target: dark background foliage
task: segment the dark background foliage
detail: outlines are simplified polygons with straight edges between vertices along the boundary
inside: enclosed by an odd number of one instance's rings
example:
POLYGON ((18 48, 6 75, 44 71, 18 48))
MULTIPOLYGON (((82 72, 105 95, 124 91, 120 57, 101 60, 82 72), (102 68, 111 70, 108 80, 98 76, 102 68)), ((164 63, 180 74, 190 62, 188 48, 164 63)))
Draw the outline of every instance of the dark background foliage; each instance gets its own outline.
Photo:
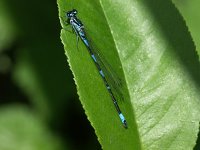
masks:
POLYGON ((72 75, 69 69, 64 52, 63 46, 60 39, 60 31, 61 29, 59 21, 56 0, 45 0, 41 1, 37 0, 32 1, 20 0, 2 0, 0 3, 1 10, 0 21, 3 26, 0 30, 2 40, 0 46, 0 110, 12 104, 24 105, 29 108, 32 112, 36 113, 38 117, 48 128, 50 133, 59 136, 70 149, 101 149, 93 129, 90 125, 79 102, 72 75), (6 31, 4 35, 2 34, 6 31))

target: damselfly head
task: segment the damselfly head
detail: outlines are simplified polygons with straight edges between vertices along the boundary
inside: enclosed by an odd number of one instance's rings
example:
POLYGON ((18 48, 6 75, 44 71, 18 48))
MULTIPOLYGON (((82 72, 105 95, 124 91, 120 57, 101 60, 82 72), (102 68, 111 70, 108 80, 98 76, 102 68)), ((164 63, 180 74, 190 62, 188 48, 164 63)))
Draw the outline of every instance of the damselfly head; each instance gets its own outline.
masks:
POLYGON ((74 9, 72 10, 67 12, 67 16, 68 18, 75 17, 77 13, 78 13, 76 9, 74 9))

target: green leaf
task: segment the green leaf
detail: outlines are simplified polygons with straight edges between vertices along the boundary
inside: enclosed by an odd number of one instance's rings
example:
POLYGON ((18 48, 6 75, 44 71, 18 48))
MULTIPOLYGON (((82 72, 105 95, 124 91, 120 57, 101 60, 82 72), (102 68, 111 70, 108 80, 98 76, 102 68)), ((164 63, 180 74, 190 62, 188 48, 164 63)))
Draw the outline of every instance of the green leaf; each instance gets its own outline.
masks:
POLYGON ((95 1, 89 0, 85 1, 73 0, 58 0, 60 17, 66 17, 64 12, 76 8, 78 11, 77 17, 81 19, 86 29, 97 49, 101 50, 106 59, 116 73, 122 80, 123 85, 122 90, 124 97, 124 101, 119 101, 119 105, 127 120, 128 126, 127 130, 122 127, 109 95, 101 78, 84 45, 80 40, 77 49, 76 40, 76 35, 65 29, 72 29, 61 21, 63 29, 61 35, 70 67, 74 75, 80 100, 91 123, 94 128, 103 149, 124 149, 128 150, 137 149, 151 150, 170 149, 191 149, 194 147, 198 132, 200 117, 200 92, 200 66, 193 42, 183 20, 171 2, 167 1, 163 1, 127 0, 123 1, 119 0, 105 0, 95 1))
POLYGON ((16 36, 17 33, 14 22, 13 23, 12 18, 9 12, 9 9, 6 7, 5 2, 6 1, 2 0, 0 2, 0 52, 5 48, 9 47, 10 45, 13 41, 16 36))
POLYGON ((187 0, 182 1, 178 0, 173 0, 173 1, 178 9, 181 13, 186 21, 187 27, 188 25, 189 31, 190 31, 196 46, 196 50, 197 50, 199 57, 200 55, 200 33, 199 29, 200 25, 200 15, 199 11, 200 1, 198 0, 191 0, 193 1, 187 0))
POLYGON ((1 150, 62 150, 66 149, 60 139, 52 134, 42 121, 38 119, 38 116, 37 116, 27 108, 23 106, 15 105, 12 106, 2 107, 0 111, 0 138, 1 142, 0 147, 1 150))

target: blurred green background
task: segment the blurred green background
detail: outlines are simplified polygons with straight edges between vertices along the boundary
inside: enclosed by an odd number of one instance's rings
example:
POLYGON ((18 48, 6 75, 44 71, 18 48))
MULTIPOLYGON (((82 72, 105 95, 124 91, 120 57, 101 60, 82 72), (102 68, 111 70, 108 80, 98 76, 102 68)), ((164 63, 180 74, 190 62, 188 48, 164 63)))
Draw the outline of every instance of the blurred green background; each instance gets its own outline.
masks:
POLYGON ((60 32, 61 28, 58 16, 58 12, 56 0, 36 0, 32 1, 20 0, 1 0, 0 3, 0 105, 0 150, 43 150, 48 149, 52 150, 73 149, 101 149, 93 129, 86 117, 77 96, 72 74, 67 63, 66 57, 64 54, 64 49, 60 39, 60 32))
MULTIPOLYGON (((1 0, 0 3, 0 142, 0 150, 45 150, 90 149, 101 149, 94 131, 86 117, 78 98, 72 75, 66 60, 64 53, 64 49, 60 39, 60 25, 56 0, 32 0, 28 1, 24 0, 1 0)), ((200 55, 199 36, 199 28, 200 18, 197 7, 200 7, 200 2, 196 1, 182 0, 173 0, 183 15, 196 44, 200 55)))

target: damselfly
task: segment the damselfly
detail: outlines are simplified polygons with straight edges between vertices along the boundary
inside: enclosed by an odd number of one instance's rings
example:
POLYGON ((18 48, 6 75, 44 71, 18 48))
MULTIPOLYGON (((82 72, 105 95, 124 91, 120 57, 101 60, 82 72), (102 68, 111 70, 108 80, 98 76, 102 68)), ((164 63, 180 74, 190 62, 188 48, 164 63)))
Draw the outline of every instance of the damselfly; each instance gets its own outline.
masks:
POLYGON ((98 63, 102 60, 99 60, 98 56, 97 58, 92 47, 89 42, 89 41, 86 36, 85 29, 84 31, 84 26, 81 21, 77 18, 77 10, 73 9, 73 10, 67 12, 66 15, 67 19, 67 23, 70 24, 77 37, 77 43, 79 38, 83 41, 84 44, 87 48, 91 57, 97 68, 104 82, 109 93, 111 97, 115 107, 118 113, 120 119, 124 127, 127 128, 127 124, 126 120, 119 107, 116 99, 111 89, 111 87, 108 82, 105 75, 104 74, 103 70, 101 69, 101 65, 98 63))

